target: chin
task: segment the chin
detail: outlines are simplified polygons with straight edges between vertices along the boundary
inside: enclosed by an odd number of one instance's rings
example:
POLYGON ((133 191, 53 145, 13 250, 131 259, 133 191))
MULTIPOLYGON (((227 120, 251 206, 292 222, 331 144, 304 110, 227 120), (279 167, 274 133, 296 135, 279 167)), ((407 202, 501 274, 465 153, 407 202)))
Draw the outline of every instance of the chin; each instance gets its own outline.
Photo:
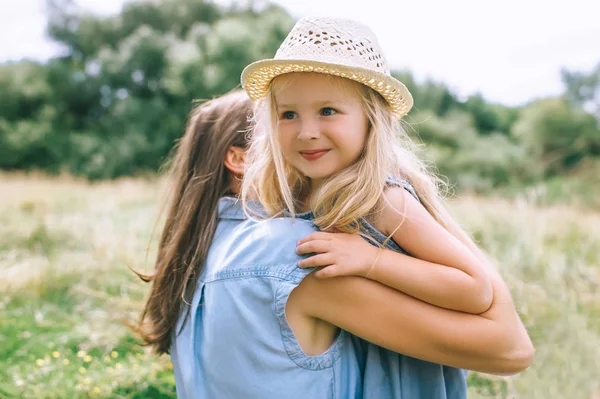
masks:
POLYGON ((328 178, 333 175, 331 174, 333 173, 323 173, 322 171, 318 171, 320 172, 306 173, 305 176, 313 180, 323 180, 328 178))
POLYGON ((328 167, 319 167, 315 165, 314 167, 304 168, 296 168, 306 177, 315 180, 321 180, 326 179, 330 177, 339 171, 334 168, 328 167))

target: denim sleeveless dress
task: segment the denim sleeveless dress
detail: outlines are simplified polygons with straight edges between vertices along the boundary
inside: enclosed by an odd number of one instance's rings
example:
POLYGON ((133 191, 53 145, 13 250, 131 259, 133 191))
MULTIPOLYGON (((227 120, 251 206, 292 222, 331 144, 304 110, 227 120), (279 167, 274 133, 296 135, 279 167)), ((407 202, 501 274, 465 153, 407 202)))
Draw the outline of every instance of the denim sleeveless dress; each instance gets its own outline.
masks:
POLYGON ((180 334, 174 334, 170 351, 175 377, 178 398, 197 399, 319 399, 323 398, 358 399, 362 397, 362 378, 358 361, 360 345, 351 339, 351 334, 341 331, 329 349, 319 356, 308 356, 303 352, 286 318, 285 307, 290 294, 312 270, 298 268, 297 263, 302 258, 295 253, 296 241, 316 231, 311 222, 299 219, 281 218, 260 221, 246 220, 239 204, 232 198, 221 198, 219 205, 219 223, 192 300, 180 317, 176 332, 183 326, 180 334), (183 324, 183 316, 188 308, 191 316, 183 324))
MULTIPOLYGON (((297 262, 302 258, 295 253, 296 242, 316 230, 310 212, 298 215, 297 219, 281 218, 260 221, 246 220, 240 205, 235 199, 226 197, 219 202, 219 224, 191 302, 182 313, 172 340, 171 352, 178 398, 229 399, 312 398, 357 399, 361 398, 432 399, 466 399, 465 374, 460 370, 411 358, 379 347, 342 330, 327 351, 317 356, 308 356, 302 350, 285 316, 285 307, 291 291, 313 270, 297 268, 297 262), (182 316, 189 308, 190 316, 184 325, 182 316)), ((385 237, 363 220, 360 225, 382 244, 385 237)), ((406 182, 390 180, 389 184, 402 185, 414 195, 414 191, 406 182)), ((390 239, 388 248, 403 251, 390 239)))

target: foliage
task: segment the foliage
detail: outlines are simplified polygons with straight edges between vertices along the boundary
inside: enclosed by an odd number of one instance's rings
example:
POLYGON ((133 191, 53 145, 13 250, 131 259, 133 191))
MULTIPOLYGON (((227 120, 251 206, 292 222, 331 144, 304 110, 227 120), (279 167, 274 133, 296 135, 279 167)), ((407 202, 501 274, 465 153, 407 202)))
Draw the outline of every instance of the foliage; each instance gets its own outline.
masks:
MULTIPOLYGON (((250 62, 272 56, 295 21, 282 7, 270 4, 241 3, 226 7, 207 0, 141 0, 127 3, 119 14, 106 17, 81 13, 71 0, 50 0, 48 35, 64 49, 60 56, 43 63, 24 61, 0 64, 0 169, 13 170, 40 169, 50 173, 67 173, 98 179, 157 172, 184 129, 186 119, 195 99, 210 99, 238 86, 241 71, 250 62)), ((426 145, 425 156, 435 162, 438 170, 460 189, 481 192, 508 186, 521 186, 566 175, 600 157, 600 70, 600 65, 589 73, 563 70, 565 96, 539 100, 519 108, 490 103, 479 93, 462 100, 443 83, 430 80, 418 83, 409 71, 392 71, 393 75, 406 84, 415 99, 414 109, 405 119, 412 135, 426 145)))
POLYGON ((258 11, 248 7, 227 9, 212 2, 192 0, 167 0, 169 1, 127 3, 119 15, 104 17, 78 13, 69 1, 55 2, 51 12, 48 31, 53 39, 63 45, 65 54, 44 64, 27 61, 8 63, 0 66, 0 84, 7 90, 0 90, 0 169, 42 169, 55 173, 64 171, 94 179, 114 177, 158 170, 183 130, 186 118, 194 99, 207 99, 223 94, 238 85, 242 68, 256 59, 270 57, 292 26, 293 20, 282 8, 272 5, 258 11))

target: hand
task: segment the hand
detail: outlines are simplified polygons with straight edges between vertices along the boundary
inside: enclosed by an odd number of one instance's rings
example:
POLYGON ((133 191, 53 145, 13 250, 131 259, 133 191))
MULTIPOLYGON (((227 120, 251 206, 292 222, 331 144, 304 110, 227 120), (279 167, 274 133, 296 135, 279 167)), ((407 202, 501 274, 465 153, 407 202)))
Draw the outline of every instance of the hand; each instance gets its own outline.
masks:
POLYGON ((300 268, 318 267, 322 267, 319 271, 315 272, 315 276, 319 278, 324 278, 353 275, 358 276, 367 277, 377 258, 378 252, 380 249, 370 244, 358 234, 316 232, 305 237, 298 242, 296 251, 298 255, 315 253, 315 255, 302 260, 298 264, 300 268))

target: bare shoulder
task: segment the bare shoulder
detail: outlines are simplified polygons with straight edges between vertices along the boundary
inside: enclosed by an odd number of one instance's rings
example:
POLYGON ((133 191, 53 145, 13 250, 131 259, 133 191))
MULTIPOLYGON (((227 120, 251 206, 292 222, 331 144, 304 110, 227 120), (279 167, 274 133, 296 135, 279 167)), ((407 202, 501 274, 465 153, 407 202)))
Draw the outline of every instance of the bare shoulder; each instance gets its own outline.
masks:
POLYGON ((383 194, 383 207, 375 226, 378 230, 387 235, 391 234, 399 225, 403 224, 405 220, 410 219, 420 218, 430 215, 427 211, 411 193, 403 187, 387 187, 383 194))

